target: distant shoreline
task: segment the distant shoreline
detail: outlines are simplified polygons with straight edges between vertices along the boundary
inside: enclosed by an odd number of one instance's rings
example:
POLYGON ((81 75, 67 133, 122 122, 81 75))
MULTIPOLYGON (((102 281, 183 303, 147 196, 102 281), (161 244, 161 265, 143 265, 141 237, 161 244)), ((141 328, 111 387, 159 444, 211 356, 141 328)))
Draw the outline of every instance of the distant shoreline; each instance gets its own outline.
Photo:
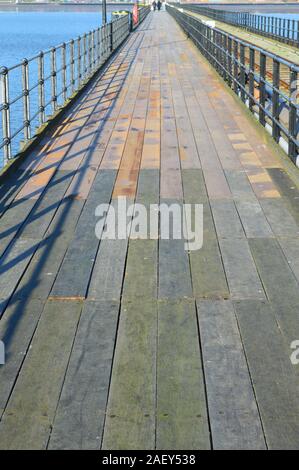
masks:
MULTIPOLYGON (((64 3, 60 2, 54 3, 42 3, 38 2, 24 3, 13 3, 3 2, 0 0, 0 12, 14 12, 12 11, 25 12, 35 11, 44 12, 59 12, 63 11, 84 12, 84 11, 91 12, 95 11, 98 12, 101 7, 101 3, 64 3)), ((107 10, 112 11, 118 8, 121 9, 131 9, 134 2, 107 2, 107 10)))
MULTIPOLYGON (((71 2, 67 3, 59 2, 26 2, 22 3, 4 2, 0 1, 0 12, 12 11, 27 12, 25 11, 56 12, 65 11, 82 12, 86 11, 89 12, 98 11, 101 6, 101 2, 95 3, 77 3, 71 2)), ((261 13, 272 13, 299 14, 299 2, 285 3, 280 2, 278 3, 252 3, 224 3, 209 3, 209 7, 214 7, 223 8, 229 10, 248 11, 261 13)), ((116 6, 122 9, 131 9, 134 1, 124 2, 120 1, 116 2, 107 2, 107 7, 108 11, 114 11, 116 6)))

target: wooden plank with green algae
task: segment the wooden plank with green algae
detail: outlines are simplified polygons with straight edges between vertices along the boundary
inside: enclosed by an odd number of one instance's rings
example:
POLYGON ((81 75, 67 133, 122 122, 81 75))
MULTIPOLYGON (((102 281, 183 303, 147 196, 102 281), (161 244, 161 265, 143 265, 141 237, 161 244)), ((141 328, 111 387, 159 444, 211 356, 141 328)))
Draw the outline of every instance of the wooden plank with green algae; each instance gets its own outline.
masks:
POLYGON ((148 300, 139 299, 122 304, 113 366, 102 449, 155 449, 155 421, 156 399, 156 353, 157 331, 157 299, 148 300))
POLYGON ((13 299, 7 307, 3 316, 0 322, 0 339, 5 343, 5 351, 6 361, 5 366, 0 367, 0 417, 4 411, 9 398, 30 345, 30 344, 44 307, 44 301, 35 299, 19 300, 13 299))
POLYGON ((158 275, 157 271, 158 255, 158 245, 157 240, 130 240, 127 261, 127 265, 124 280, 124 284, 122 298, 126 300, 133 299, 137 297, 145 299, 157 298, 157 291, 158 275))
POLYGON ((205 185, 204 177, 203 175, 203 171, 199 169, 185 169, 181 171, 182 177, 184 197, 184 202, 190 204, 203 203, 207 203, 207 191, 205 185))
POLYGON ((78 327, 60 399, 55 418, 48 449, 99 449, 101 445, 106 409, 117 326, 119 309, 119 303, 110 301, 96 302, 90 301, 85 303, 78 327))
POLYGON ((82 306, 80 302, 72 301, 48 301, 46 305, 32 341, 31 347, 27 355, 11 395, 0 424, 0 449, 44 449, 47 445, 67 366, 82 306))
POLYGON ((186 299, 176 301, 164 300, 158 302, 158 342, 157 365, 157 438, 156 447, 161 450, 168 449, 210 449, 210 439, 204 383, 195 307, 194 301, 186 299))
POLYGON ((299 407, 298 403, 299 385, 299 376, 296 369, 297 365, 292 365, 290 359, 291 350, 290 345, 285 339, 277 323, 270 303, 251 300, 234 302, 234 304, 249 368, 263 424, 267 444, 269 449, 278 449, 282 450, 299 449, 299 407))
POLYGON ((225 271, 232 299, 240 299, 253 298, 262 300, 265 299, 265 293, 256 268, 248 243, 247 239, 220 239, 219 242, 225 271))
POLYGON ((244 351, 231 301, 214 301, 206 300, 197 302, 198 316, 203 358, 203 363, 207 392, 209 411, 209 416, 212 436, 213 448, 217 450, 237 450, 266 449, 262 426, 247 366, 244 351))
POLYGON ((299 295, 298 282, 287 261, 277 241, 272 239, 249 239, 250 248, 252 253, 268 299, 270 300, 276 313, 277 320, 282 331, 289 341, 289 344, 293 340, 299 338, 299 327, 297 315, 299 307, 299 295))
POLYGON ((190 251, 190 261, 192 281, 194 298, 212 298, 216 299, 229 297, 229 291, 218 243, 216 239, 204 240, 202 248, 199 250, 190 251))
POLYGON ((268 168, 267 170, 273 180, 278 187, 280 192, 287 203, 293 216, 299 225, 299 203, 298 205, 299 197, 299 190, 298 177, 296 172, 296 179, 291 177, 282 169, 272 168, 268 168))

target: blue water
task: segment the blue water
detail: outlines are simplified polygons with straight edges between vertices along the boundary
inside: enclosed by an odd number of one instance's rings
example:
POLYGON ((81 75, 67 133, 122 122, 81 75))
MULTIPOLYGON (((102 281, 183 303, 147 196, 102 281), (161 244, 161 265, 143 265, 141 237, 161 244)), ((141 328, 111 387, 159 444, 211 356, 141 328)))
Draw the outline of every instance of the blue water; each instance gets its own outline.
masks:
POLYGON ((99 12, 19 12, 0 12, 0 65, 11 66, 23 59, 31 57, 40 51, 62 43, 100 26, 102 21, 102 17, 99 5, 99 12))

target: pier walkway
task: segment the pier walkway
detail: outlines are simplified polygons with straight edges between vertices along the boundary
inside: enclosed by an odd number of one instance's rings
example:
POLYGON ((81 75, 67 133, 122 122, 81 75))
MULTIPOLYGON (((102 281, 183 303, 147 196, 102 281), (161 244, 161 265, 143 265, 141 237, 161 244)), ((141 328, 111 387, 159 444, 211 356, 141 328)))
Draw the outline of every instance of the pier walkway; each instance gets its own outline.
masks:
POLYGON ((5 449, 232 449, 299 448, 299 365, 291 361, 291 343, 299 339, 299 201, 298 170, 277 151, 264 132, 230 92, 167 12, 154 12, 135 31, 103 73, 69 112, 58 127, 1 187, 0 250, 0 283, 1 303, 0 338, 6 346, 6 364, 0 367, 0 448, 5 449), (102 203, 115 202, 118 195, 145 204, 164 202, 204 204, 204 236, 202 249, 187 252, 183 240, 139 239, 99 240, 95 235, 95 208, 102 203))

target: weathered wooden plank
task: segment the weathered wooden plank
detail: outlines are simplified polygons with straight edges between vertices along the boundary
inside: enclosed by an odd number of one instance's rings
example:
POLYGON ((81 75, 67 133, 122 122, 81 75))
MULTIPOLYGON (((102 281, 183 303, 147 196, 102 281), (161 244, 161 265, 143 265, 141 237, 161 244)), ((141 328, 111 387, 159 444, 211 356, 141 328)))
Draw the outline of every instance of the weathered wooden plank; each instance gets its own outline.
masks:
POLYGON ((259 199, 264 198, 279 198, 281 197, 276 185, 275 185, 270 176, 265 169, 257 167, 255 168, 250 168, 252 158, 252 154, 256 154, 253 152, 248 152, 248 160, 250 161, 249 168, 247 171, 247 175, 250 182, 256 195, 259 199))
POLYGON ((257 271, 250 250, 247 240, 243 239, 220 239, 219 242, 226 275, 232 299, 240 299, 253 298, 262 300, 265 299, 265 294, 257 271))
POLYGON ((124 272, 127 253, 128 239, 118 240, 105 240, 101 240, 99 249, 92 273, 88 290, 88 299, 109 300, 116 300, 120 298, 122 289, 124 272))
POLYGON ((159 313, 158 320, 158 346, 157 369, 157 449, 210 449, 210 442, 203 374, 194 301, 185 299, 178 301, 160 301, 158 309, 159 313))
POLYGON ((274 235, 258 201, 253 201, 237 200, 236 205, 243 227, 248 238, 265 238, 274 237, 274 235))
MULTIPOLYGON (((124 150, 133 114, 135 104, 137 97, 140 82, 143 69, 143 61, 136 62, 129 84, 125 82, 124 86, 127 88, 127 92, 121 108, 120 113, 117 119, 114 131, 113 131, 102 161, 101 166, 103 168, 112 168, 117 169, 120 165, 121 160, 124 150), (119 135, 119 130, 121 131, 121 135, 119 135)), ((137 138, 136 135, 132 135, 131 139, 137 138)))
POLYGON ((137 297, 145 299, 156 298, 157 296, 158 271, 157 267, 158 261, 158 245, 157 240, 130 240, 124 282, 122 297, 127 300, 136 298, 137 297))
POLYGON ((75 230, 75 228, 83 206, 83 201, 75 201, 71 199, 63 199, 63 200, 54 217, 43 239, 39 245, 20 281, 14 294, 14 298, 35 298, 46 299, 49 295, 57 274, 75 230))
MULTIPOLYGON (((168 118, 166 119, 162 119, 161 124, 161 179, 160 188, 161 198, 172 199, 182 199, 182 185, 180 167, 180 160, 178 146, 178 140, 175 119, 173 118, 168 118)), ((170 107, 171 113, 173 112, 171 104, 170 107)))
POLYGON ((226 238, 230 239, 239 238, 244 238, 245 236, 244 231, 233 201, 215 201, 211 201, 211 206, 217 234, 219 238, 226 238))
POLYGON ((0 263, 0 293, 1 299, 9 299, 16 287, 26 268, 39 245, 40 240, 36 239, 24 239, 20 238, 15 241, 2 257, 0 263))
POLYGON ((203 171, 199 169, 186 169, 181 171, 182 177, 184 198, 184 202, 190 204, 194 204, 207 202, 207 193, 206 189, 203 175, 203 171))
POLYGON ((245 170, 241 171, 229 170, 225 170, 225 174, 231 191, 234 199, 252 200, 256 202, 256 197, 254 193, 251 185, 246 174, 245 170))
POLYGON ((5 180, 1 183, 0 188, 0 217, 7 210, 17 194, 21 189, 25 183, 28 177, 28 173, 24 171, 16 168, 12 176, 7 176, 5 180))
POLYGON ((160 131, 160 120, 147 118, 146 122, 144 138, 144 142, 142 150, 141 169, 159 168, 160 162, 160 138, 161 140, 160 131))
POLYGON ((113 193, 113 198, 120 196, 126 196, 133 199, 135 196, 138 178, 138 173, 142 152, 142 148, 144 135, 145 119, 141 119, 133 118, 128 134, 119 170, 117 176, 113 193))
POLYGON ((237 157, 236 153, 227 135, 227 131, 223 128, 221 124, 217 118, 216 113, 209 124, 210 127, 214 123, 214 128, 210 130, 212 139, 217 151, 220 160, 222 165, 223 169, 230 169, 237 170, 242 168, 241 164, 237 157))
POLYGON ((106 421, 104 430, 103 449, 153 449, 155 445, 156 376, 156 349, 157 327, 157 300, 145 300, 141 299, 123 303, 121 312, 110 389, 106 421))
POLYGON ((33 339, 32 344, 4 413, 0 426, 0 448, 5 449, 42 449, 46 447, 50 434, 54 416, 61 390, 81 310, 81 303, 73 301, 50 301, 46 305, 33 339))
POLYGON ((251 239, 249 242, 252 253, 266 291, 268 298, 275 303, 292 303, 298 299, 299 299, 299 295, 297 282, 276 240, 268 239, 251 239))
POLYGON ((199 250, 193 251, 190 252, 190 262, 192 277, 192 281, 194 296, 197 298, 228 298, 229 292, 217 240, 212 238, 213 239, 204 239, 203 247, 199 250))
MULTIPOLYGON (((125 238, 119 238, 118 233, 119 224, 118 199, 111 199, 111 210, 114 210, 115 218, 115 233, 111 234, 116 238, 105 238, 101 239, 99 248, 92 272, 90 283, 88 290, 88 296, 90 299, 107 300, 119 300, 121 296, 125 266, 127 256, 128 238, 127 231, 125 234, 125 238)), ((126 200, 127 207, 132 204, 132 200, 126 200)), ((128 230, 129 222, 129 218, 126 222, 126 229, 128 230)))
POLYGON ((1 417, 7 403, 30 345, 32 337, 34 333, 43 309, 44 302, 36 299, 26 301, 13 299, 7 307, 3 316, 0 322, 0 339, 5 343, 6 357, 5 367, 0 367, 0 380, 1 384, 0 393, 0 415, 1 417))
POLYGON ((99 243, 95 233, 95 226, 98 221, 95 215, 95 209, 99 204, 110 203, 114 183, 116 174, 114 170, 101 170, 96 177, 88 198, 80 216, 73 239, 69 247, 51 292, 51 297, 69 297, 73 298, 76 297, 83 298, 86 294, 92 269, 95 259, 99 243))
POLYGON ((299 207, 298 203, 299 197, 299 190, 298 186, 284 170, 279 168, 269 168, 267 170, 270 175, 275 182, 284 198, 289 202, 290 208, 298 224, 299 222, 299 207))
POLYGON ((67 188, 71 181, 73 176, 73 172, 57 171, 55 175, 49 183, 44 192, 38 200, 26 220, 20 231, 20 236, 28 238, 42 238, 44 235, 53 217, 63 198, 67 188))
POLYGON ((136 198, 136 203, 144 204, 147 208, 149 204, 159 204, 159 170, 155 169, 141 169, 139 173, 138 184, 136 198))
POLYGON ((285 237, 292 238, 290 237, 298 238, 299 234, 299 224, 296 223, 290 212, 282 199, 261 199, 260 202, 266 217, 276 237, 285 237))
POLYGON ((33 207, 34 207, 36 201, 28 200, 21 201, 13 201, 9 209, 3 215, 0 220, 0 256, 2 256, 6 249, 9 245, 16 235, 19 229, 21 228, 33 207))
POLYGON ((268 239, 254 239, 249 240, 250 248, 252 253, 268 299, 272 302, 275 309, 280 327, 290 342, 294 339, 299 338, 299 327, 296 313, 299 306, 299 296, 298 283, 279 246, 276 240, 268 239))
POLYGON ((279 243, 286 258, 289 265, 296 277, 299 283, 299 239, 297 238, 289 239, 291 238, 284 238, 286 239, 281 239, 280 238, 279 243))
POLYGON ((118 318, 119 306, 118 302, 87 302, 83 309, 69 363, 51 434, 49 449, 97 449, 101 446, 112 363, 118 318))
POLYGON ((203 358, 203 363, 208 399, 209 414, 212 437, 213 448, 219 450, 224 449, 228 450, 265 449, 265 444, 262 427, 247 366, 244 352, 238 328, 231 301, 198 301, 197 307, 203 358))
POLYGON ((183 239, 177 240, 170 239, 170 240, 161 239, 159 243, 159 286, 158 295, 160 299, 164 298, 175 299, 186 297, 192 297, 192 290, 190 270, 188 255, 188 253, 185 248, 185 242, 183 239))
POLYGON ((231 199, 232 197, 225 175, 222 169, 214 168, 216 169, 212 169, 204 169, 204 176, 208 194, 210 199, 231 199))
POLYGON ((289 358, 291 350, 285 341, 270 306, 267 302, 253 301, 247 301, 235 302, 235 307, 249 368, 263 423, 267 444, 270 449, 298 449, 299 417, 298 395, 299 391, 299 381, 296 366, 292 365, 289 358))

